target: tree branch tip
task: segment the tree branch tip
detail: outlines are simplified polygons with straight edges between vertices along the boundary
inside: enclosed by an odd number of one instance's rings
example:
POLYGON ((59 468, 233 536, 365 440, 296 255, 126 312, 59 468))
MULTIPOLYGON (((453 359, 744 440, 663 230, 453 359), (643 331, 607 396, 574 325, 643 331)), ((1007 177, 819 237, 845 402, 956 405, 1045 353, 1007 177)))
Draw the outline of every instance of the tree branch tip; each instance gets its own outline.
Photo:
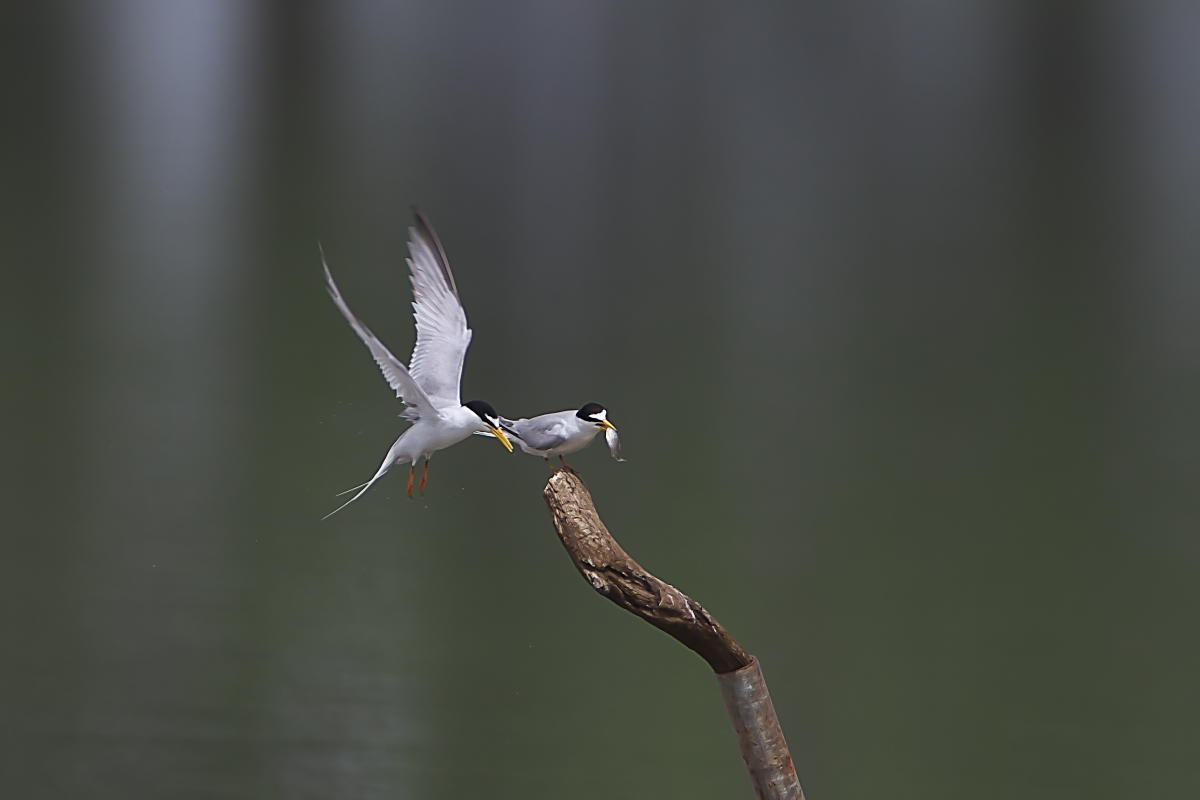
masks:
POLYGON ((568 469, 560 468, 551 475, 543 492, 547 496, 556 492, 584 491, 590 494, 585 483, 577 473, 568 469))

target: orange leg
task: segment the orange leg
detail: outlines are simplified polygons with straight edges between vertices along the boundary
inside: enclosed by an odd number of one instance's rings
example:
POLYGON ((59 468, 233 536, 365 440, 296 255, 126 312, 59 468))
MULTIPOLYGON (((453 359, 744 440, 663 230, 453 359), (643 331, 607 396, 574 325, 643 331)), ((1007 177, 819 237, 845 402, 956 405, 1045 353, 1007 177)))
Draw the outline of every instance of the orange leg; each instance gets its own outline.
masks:
POLYGON ((413 498, 414 476, 415 467, 411 466, 410 465, 410 469, 407 484, 407 496, 410 498, 413 498))
POLYGON ((423 473, 419 482, 418 489, 423 496, 428 479, 430 463, 429 459, 426 459, 424 463, 423 473))

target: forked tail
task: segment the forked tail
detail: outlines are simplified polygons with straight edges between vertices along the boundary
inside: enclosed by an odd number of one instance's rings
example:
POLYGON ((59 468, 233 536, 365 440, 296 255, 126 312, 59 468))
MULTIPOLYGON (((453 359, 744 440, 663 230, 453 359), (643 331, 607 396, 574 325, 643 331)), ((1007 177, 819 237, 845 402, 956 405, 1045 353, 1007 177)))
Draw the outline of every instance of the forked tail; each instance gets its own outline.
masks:
POLYGON ((370 480, 365 483, 342 492, 336 496, 340 496, 358 490, 349 500, 323 517, 322 521, 329 518, 355 501, 371 488, 371 486, 388 472, 397 462, 392 450, 390 449, 385 459, 374 476, 370 480))

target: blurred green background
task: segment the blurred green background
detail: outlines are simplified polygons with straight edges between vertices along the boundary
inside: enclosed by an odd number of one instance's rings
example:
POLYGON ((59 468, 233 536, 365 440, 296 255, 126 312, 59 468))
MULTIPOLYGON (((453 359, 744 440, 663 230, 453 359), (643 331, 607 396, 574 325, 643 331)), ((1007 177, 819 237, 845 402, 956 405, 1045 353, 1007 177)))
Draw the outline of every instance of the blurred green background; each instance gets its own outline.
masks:
POLYGON ((413 341, 403 257, 409 204, 428 211, 447 246, 475 332, 464 388, 513 417, 601 401, 621 428, 628 464, 613 463, 600 444, 574 458, 612 530, 645 565, 699 599, 761 658, 808 794, 815 798, 1183 797, 1200 795, 1196 457, 1200 350, 1200 11, 1188 4, 995 2, 802 3, 578 2, 197 2, 15 4, 3 12, 5 340, 0 793, 13 798, 725 798, 751 795, 713 679, 699 659, 592 594, 561 551, 541 500, 543 464, 474 439, 438 455, 427 497, 410 503, 396 475, 326 523, 336 492, 368 478, 401 428, 396 401, 323 291, 316 242, 322 241, 351 306, 402 357, 413 341))

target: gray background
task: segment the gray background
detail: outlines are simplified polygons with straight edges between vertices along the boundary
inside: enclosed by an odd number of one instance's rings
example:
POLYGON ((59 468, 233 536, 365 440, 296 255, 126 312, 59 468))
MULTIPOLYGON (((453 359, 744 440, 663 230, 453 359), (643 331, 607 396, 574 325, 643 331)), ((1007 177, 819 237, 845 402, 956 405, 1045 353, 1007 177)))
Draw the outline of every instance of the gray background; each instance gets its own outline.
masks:
POLYGON ((256 3, 215 1, 46 4, 4 11, 4 432, 0 788, 6 797, 171 798, 749 797, 750 792, 714 683, 700 660, 592 595, 560 551, 540 498, 544 466, 476 439, 438 455, 428 496, 410 503, 397 476, 327 523, 335 492, 367 478, 403 425, 374 364, 323 294, 316 243, 323 242, 351 306, 403 357, 413 336, 402 260, 409 203, 429 211, 450 253, 475 332, 464 389, 514 416, 602 401, 621 429, 630 463, 614 464, 600 445, 575 457, 612 529, 645 565, 701 600, 762 660, 806 787, 813 798, 1187 797, 1200 793, 1195 494, 1200 292, 1200 53, 1196 10, 1170 3, 256 3))

